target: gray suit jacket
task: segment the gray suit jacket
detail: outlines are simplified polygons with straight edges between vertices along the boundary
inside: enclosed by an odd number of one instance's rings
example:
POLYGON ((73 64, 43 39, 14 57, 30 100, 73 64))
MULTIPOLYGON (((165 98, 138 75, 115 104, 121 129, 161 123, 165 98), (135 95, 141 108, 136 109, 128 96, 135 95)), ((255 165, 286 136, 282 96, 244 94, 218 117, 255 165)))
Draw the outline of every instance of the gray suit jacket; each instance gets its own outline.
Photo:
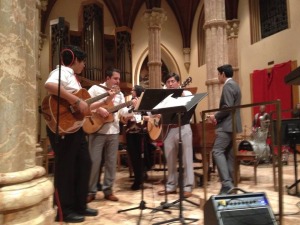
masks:
MULTIPOLYGON (((227 81, 227 82, 223 87, 222 93, 219 106, 220 109, 236 106, 241 104, 241 92, 239 87, 237 83, 232 79, 231 79, 227 81)), ((220 111, 215 114, 215 117, 217 121, 217 130, 221 130, 227 132, 231 132, 233 131, 232 126, 232 120, 231 111, 220 111)), ((242 132, 242 127, 240 113, 240 109, 237 109, 236 114, 236 132, 238 133, 242 132)))

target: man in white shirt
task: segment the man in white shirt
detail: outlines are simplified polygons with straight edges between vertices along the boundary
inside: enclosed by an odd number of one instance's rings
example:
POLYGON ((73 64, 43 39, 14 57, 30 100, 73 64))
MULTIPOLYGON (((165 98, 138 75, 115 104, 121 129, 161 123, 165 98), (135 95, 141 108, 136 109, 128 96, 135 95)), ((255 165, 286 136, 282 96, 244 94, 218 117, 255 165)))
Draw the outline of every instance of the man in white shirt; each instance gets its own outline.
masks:
MULTIPOLYGON (((178 186, 178 178, 177 167, 178 157, 179 135, 179 129, 177 124, 169 125, 168 133, 164 141, 164 151, 167 163, 168 171, 168 175, 166 192, 163 190, 158 192, 159 195, 170 194, 176 194, 177 184, 178 186)), ((179 128, 181 129, 182 151, 182 157, 184 169, 183 180, 183 197, 187 198, 192 195, 192 189, 194 180, 193 161, 192 131, 189 123, 184 124, 179 128)), ((180 88, 180 82, 179 74, 171 73, 166 76, 165 80, 165 84, 168 89, 173 89, 180 88)), ((183 96, 188 96, 193 94, 189 91, 185 90, 183 92, 183 96)))
MULTIPOLYGON (((114 195, 113 190, 113 186, 115 178, 116 172, 116 168, 117 154, 119 142, 119 115, 124 115, 128 113, 129 108, 125 107, 118 110, 119 114, 115 112, 113 115, 114 120, 111 122, 104 123, 102 127, 95 133, 89 135, 89 149, 92 161, 92 167, 89 185, 89 193, 87 197, 87 201, 89 202, 95 199, 95 197, 97 190, 97 185, 99 177, 100 168, 100 164, 102 159, 102 155, 104 155, 105 166, 104 175, 104 179, 102 187, 102 190, 106 199, 112 201, 118 201, 118 198, 114 195)), ((107 118, 111 113, 107 110, 110 108, 125 103, 125 99, 123 93, 119 92, 113 98, 111 102, 107 102, 105 98, 99 101, 105 103, 107 107, 99 107, 94 111, 103 118, 107 118)), ((106 87, 110 89, 120 84, 120 71, 115 68, 109 68, 106 72, 106 81, 101 85, 106 87)), ((104 93, 108 91, 98 85, 93 85, 88 91, 92 97, 93 97, 104 93)), ((132 104, 135 106, 136 100, 132 100, 132 104)), ((91 107, 94 105, 92 103, 91 107)))

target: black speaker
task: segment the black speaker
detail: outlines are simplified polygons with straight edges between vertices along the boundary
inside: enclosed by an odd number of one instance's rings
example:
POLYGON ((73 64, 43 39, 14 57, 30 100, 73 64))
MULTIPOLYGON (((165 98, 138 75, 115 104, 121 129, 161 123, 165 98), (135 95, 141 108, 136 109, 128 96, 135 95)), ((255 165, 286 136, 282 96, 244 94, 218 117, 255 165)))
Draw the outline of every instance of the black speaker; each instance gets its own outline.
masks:
POLYGON ((245 193, 243 194, 225 195, 221 195, 211 196, 209 200, 205 203, 204 208, 204 225, 277 225, 277 223, 272 210, 266 197, 265 193, 245 193))

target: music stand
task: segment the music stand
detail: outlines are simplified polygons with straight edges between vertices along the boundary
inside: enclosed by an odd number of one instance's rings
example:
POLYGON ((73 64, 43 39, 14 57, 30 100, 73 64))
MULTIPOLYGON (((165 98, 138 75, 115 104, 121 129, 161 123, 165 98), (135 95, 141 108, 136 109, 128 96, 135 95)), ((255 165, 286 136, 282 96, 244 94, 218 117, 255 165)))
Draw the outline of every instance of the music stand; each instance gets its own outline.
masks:
MULTIPOLYGON (((192 218, 184 218, 182 214, 182 201, 185 200, 183 196, 183 184, 182 151, 181 128, 182 122, 185 124, 189 123, 190 120, 198 103, 208 94, 206 93, 199 94, 195 94, 194 96, 178 97, 177 99, 180 105, 173 105, 163 104, 162 106, 156 105, 151 111, 152 114, 162 114, 164 119, 163 124, 178 124, 179 134, 178 148, 179 168, 179 175, 178 182, 180 193, 180 197, 178 201, 175 201, 175 203, 179 202, 179 216, 180 217, 161 222, 155 223, 155 225, 179 221, 183 224, 185 224, 185 220, 188 220, 194 222, 198 221, 198 219, 192 218)), ((184 90, 180 89, 160 89, 156 92, 161 92, 159 96, 165 96, 165 91, 176 90, 184 90)), ((144 92, 144 96, 148 96, 147 90, 144 92)))
MULTIPOLYGON (((174 94, 174 96, 179 96, 181 95, 183 90, 181 89, 172 89, 174 90, 166 89, 146 89, 146 91, 142 93, 134 110, 134 112, 137 112, 144 113, 148 112, 160 102, 167 96, 171 94, 174 94), (160 90, 164 90, 164 93, 160 93, 160 90), (144 94, 147 90, 147 94, 145 96, 144 94)), ((129 211, 137 209, 143 210, 146 209, 151 209, 153 213, 155 209, 157 211, 162 211, 170 214, 171 212, 163 209, 159 209, 151 208, 146 206, 146 202, 144 200, 144 179, 142 175, 141 182, 141 200, 139 206, 126 209, 122 210, 118 210, 118 213, 129 211)), ((141 143, 141 160, 140 164, 142 171, 144 168, 144 139, 145 137, 143 129, 141 131, 142 138, 141 143)))
MULTIPOLYGON (((300 197, 300 193, 298 189, 298 184, 300 183, 300 179, 298 179, 298 168, 297 153, 296 144, 300 144, 300 119, 298 118, 293 118, 291 119, 282 119, 281 122, 281 129, 280 131, 281 135, 281 139, 282 145, 289 145, 290 149, 293 151, 294 157, 294 165, 295 181, 292 185, 288 186, 286 186, 288 195, 294 195, 300 197), (291 189, 295 187, 296 188, 295 193, 291 193, 291 189)), ((273 125, 274 129, 274 133, 278 132, 275 125, 273 125)), ((275 139, 274 138, 274 142, 275 146, 277 144, 277 140, 275 139)), ((276 123, 276 120, 273 120, 274 124, 276 123)))
MULTIPOLYGON (((297 153, 296 144, 300 142, 300 126, 296 126, 298 125, 294 123, 289 123, 291 124, 287 124, 285 132, 287 137, 288 137, 289 141, 290 148, 292 149, 294 156, 294 167, 295 177, 295 181, 292 185, 288 186, 286 186, 288 194, 291 195, 295 195, 299 197, 300 197, 300 194, 298 190, 298 184, 300 183, 300 179, 298 179, 298 169, 297 153), (296 188, 295 194, 293 194, 289 191, 294 187, 296 188)), ((298 121, 299 122, 300 122, 299 118, 298 121)))

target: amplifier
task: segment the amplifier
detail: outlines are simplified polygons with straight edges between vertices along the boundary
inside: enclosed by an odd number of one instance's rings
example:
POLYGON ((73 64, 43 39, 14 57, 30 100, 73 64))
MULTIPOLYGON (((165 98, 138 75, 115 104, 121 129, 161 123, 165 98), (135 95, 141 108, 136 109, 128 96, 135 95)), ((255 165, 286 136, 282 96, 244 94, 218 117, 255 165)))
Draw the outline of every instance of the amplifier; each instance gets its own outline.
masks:
POLYGON ((244 193, 246 194, 221 195, 211 196, 209 200, 205 203, 204 208, 204 225, 277 225, 277 223, 272 210, 266 197, 265 193, 244 193))

